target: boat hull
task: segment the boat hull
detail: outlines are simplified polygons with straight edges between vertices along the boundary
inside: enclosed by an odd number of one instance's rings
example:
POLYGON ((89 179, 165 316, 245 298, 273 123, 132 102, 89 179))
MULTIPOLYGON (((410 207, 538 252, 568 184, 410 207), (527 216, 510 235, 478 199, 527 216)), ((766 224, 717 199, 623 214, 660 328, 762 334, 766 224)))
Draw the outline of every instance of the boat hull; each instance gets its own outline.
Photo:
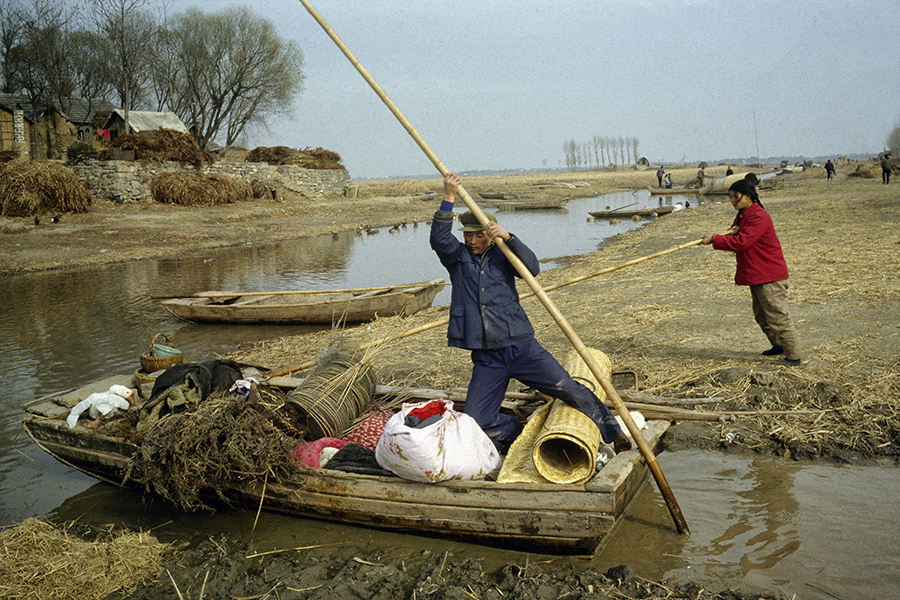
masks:
POLYGON ((661 216, 673 212, 674 206, 664 206, 656 208, 647 208, 628 210, 591 211, 588 211, 590 215, 596 218, 617 218, 638 216, 645 217, 650 217, 654 215, 661 216))
POLYGON ((648 188, 650 195, 700 195, 700 190, 696 188, 651 188, 648 188))
POLYGON ((415 287, 403 287, 359 293, 339 292, 316 294, 227 295, 223 292, 207 292, 205 297, 187 297, 168 299, 162 302, 163 306, 178 318, 195 323, 270 324, 330 324, 341 321, 352 323, 368 321, 378 316, 409 315, 429 307, 437 294, 446 283, 442 280, 434 280, 415 287))
MULTIPOLYGON (((220 490, 225 499, 253 510, 262 509, 280 513, 429 536, 452 538, 543 553, 593 554, 603 547, 618 526, 648 474, 647 462, 636 448, 616 456, 586 484, 574 485, 531 483, 502 484, 492 481, 449 481, 436 484, 417 483, 396 477, 356 474, 331 470, 300 467, 286 482, 261 482, 220 490)), ((63 416, 47 418, 43 400, 27 406, 23 427, 35 443, 54 458, 97 479, 118 485, 123 482, 132 455, 139 447, 126 439, 98 434, 80 424, 69 430, 63 416)), ((650 447, 655 448, 670 422, 650 419, 643 433, 650 447)))

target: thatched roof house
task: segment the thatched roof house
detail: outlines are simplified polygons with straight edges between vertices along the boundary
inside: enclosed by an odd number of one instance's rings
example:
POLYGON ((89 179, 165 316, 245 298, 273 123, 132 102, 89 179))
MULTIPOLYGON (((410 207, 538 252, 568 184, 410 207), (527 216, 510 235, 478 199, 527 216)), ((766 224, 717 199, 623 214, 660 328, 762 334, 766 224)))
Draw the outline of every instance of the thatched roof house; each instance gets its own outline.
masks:
POLYGON ((128 131, 125 130, 125 110, 116 108, 112 110, 102 129, 109 131, 109 139, 113 140, 122 135, 162 129, 169 129, 185 133, 189 133, 186 127, 174 112, 129 111, 128 118, 128 131))
POLYGON ((53 101, 37 107, 33 105, 29 96, 20 94, 0 94, 0 150, 17 150, 21 155, 30 154, 32 158, 57 158, 72 142, 79 141, 92 144, 95 130, 94 117, 99 110, 111 110, 114 106, 106 99, 93 99, 71 98, 66 100, 61 104, 53 101), (22 122, 18 126, 19 134, 16 133, 16 119, 22 122))

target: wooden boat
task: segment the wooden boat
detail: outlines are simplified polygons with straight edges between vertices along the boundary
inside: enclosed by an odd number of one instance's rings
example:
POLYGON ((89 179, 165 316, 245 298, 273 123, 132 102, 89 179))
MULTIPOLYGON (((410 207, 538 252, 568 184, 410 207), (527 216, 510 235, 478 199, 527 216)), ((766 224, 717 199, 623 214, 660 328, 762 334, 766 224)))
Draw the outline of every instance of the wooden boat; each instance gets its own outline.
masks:
POLYGON ((505 211, 540 210, 559 209, 564 209, 569 199, 535 199, 533 200, 524 199, 520 200, 503 200, 492 203, 498 210, 505 211))
POLYGON ((179 319, 199 323, 274 324, 329 324, 342 320, 349 323, 368 321, 376 316, 409 315, 429 307, 437 294, 446 284, 443 278, 404 286, 350 290, 256 293, 211 291, 183 297, 171 298, 162 301, 162 305, 179 319))
POLYGON ((589 211, 590 215, 596 218, 615 218, 639 216, 644 217, 650 217, 654 215, 660 216, 668 214, 675 210, 675 206, 664 206, 656 208, 626 209, 620 210, 593 211, 589 211))
MULTIPOLYGON (((220 492, 231 502, 255 511, 260 507, 269 511, 428 536, 456 538, 483 544, 549 553, 592 554, 603 547, 621 522, 650 470, 637 448, 615 455, 587 484, 503 483, 488 480, 448 481, 436 484, 419 483, 392 476, 358 474, 300 466, 285 483, 241 483, 220 492)), ((39 447, 64 464, 103 481, 121 485, 132 456, 140 449, 131 438, 102 434, 80 422, 70 430, 65 420, 71 402, 112 385, 133 383, 132 376, 116 376, 66 394, 45 397, 25 405, 24 430, 39 447)), ((379 400, 401 395, 406 402, 452 396, 457 392, 378 387, 379 400)), ((670 422, 663 420, 648 420, 643 434, 651 448, 655 448, 670 422)))
POLYGON ((648 187, 647 189, 651 195, 699 195, 701 191, 697 188, 686 188, 682 187, 674 188, 666 188, 648 187))

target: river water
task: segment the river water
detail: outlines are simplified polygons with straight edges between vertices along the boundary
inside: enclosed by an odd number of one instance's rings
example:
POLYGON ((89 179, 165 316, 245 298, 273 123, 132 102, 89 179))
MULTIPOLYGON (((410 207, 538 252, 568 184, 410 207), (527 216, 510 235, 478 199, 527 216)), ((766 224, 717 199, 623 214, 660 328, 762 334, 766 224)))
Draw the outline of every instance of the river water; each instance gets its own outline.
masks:
MULTIPOLYGON (((160 501, 147 503, 139 493, 100 483, 55 461, 37 448, 21 430, 21 405, 37 397, 137 369, 139 356, 159 332, 195 360, 203 360, 238 343, 310 331, 302 326, 206 326, 184 323, 169 315, 152 296, 183 294, 212 289, 245 291, 369 287, 443 277, 445 273, 429 248, 427 225, 409 225, 392 234, 385 227, 376 235, 343 235, 212 251, 201 255, 121 264, 92 269, 0 277, 0 367, 3 377, 0 397, 0 527, 37 515, 154 528, 159 536, 249 535, 255 514, 244 512, 180 515, 160 501)), ((747 459, 719 453, 680 452, 660 455, 659 461, 692 531, 690 537, 675 534, 666 507, 652 480, 644 487, 628 517, 608 547, 591 562, 601 569, 628 563, 642 576, 654 579, 692 579, 712 589, 771 590, 800 598, 888 598, 900 588, 900 523, 894 506, 900 491, 896 468, 874 464, 845 466, 794 463, 766 458, 747 459)), ((626 218, 618 225, 588 220, 588 211, 629 205, 654 206, 697 200, 685 196, 651 197, 641 191, 571 201, 565 210, 496 213, 502 225, 525 240, 549 270, 557 257, 593 252, 610 236, 642 226, 626 218)), ((339 541, 411 554, 436 545, 433 540, 266 514, 252 536, 261 547, 278 548, 339 541)), ((484 556, 496 566, 521 558, 518 553, 441 541, 458 555, 484 556)), ((434 304, 449 303, 449 291, 443 290, 434 304)))

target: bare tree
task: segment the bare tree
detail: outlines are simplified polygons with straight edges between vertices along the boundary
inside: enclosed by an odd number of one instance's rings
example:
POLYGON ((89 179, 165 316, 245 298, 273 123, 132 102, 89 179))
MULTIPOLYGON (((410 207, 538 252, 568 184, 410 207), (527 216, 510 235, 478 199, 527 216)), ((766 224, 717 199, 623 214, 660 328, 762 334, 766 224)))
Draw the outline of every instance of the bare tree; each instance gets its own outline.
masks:
POLYGON ((633 158, 633 162, 636 164, 639 160, 638 149, 638 139, 635 137, 630 138, 633 158))
POLYGON ((895 161, 900 155, 900 120, 892 130, 886 139, 886 143, 895 161))
POLYGON ((566 167, 571 170, 575 168, 577 162, 576 158, 577 154, 577 144, 573 139, 564 143, 563 148, 566 167))
POLYGON ((99 36, 107 41, 109 54, 108 76, 118 95, 119 103, 125 111, 126 130, 127 130, 129 111, 140 107, 145 97, 146 87, 149 82, 149 69, 155 24, 153 18, 148 11, 149 0, 93 0, 92 22, 99 36))
POLYGON ((4 93, 16 93, 16 62, 14 58, 17 46, 22 43, 26 17, 26 11, 18 4, 13 4, 12 0, 0 0, 0 62, 0 85, 0 90, 4 93))
POLYGON ((67 41, 68 52, 73 66, 73 80, 79 95, 85 99, 105 99, 114 92, 113 81, 113 76, 109 68, 109 46, 106 39, 90 31, 84 30, 78 30, 69 35, 67 41))
POLYGON ((293 98, 302 92, 304 78, 302 53, 293 42, 283 40, 276 35, 274 25, 269 21, 255 15, 247 7, 234 7, 213 15, 207 15, 196 9, 191 9, 175 17, 172 29, 177 53, 180 76, 173 84, 173 100, 182 119, 195 126, 195 135, 200 146, 205 148, 208 142, 218 135, 224 134, 226 146, 232 144, 250 123, 262 123, 276 114, 289 114, 293 98))
POLYGON ((27 94, 36 113, 49 104, 60 88, 68 88, 65 45, 65 34, 70 16, 63 7, 50 0, 33 0, 29 7, 20 6, 12 11, 20 21, 17 28, 15 24, 8 26, 10 47, 4 53, 4 87, 12 93, 22 93, 27 94))

